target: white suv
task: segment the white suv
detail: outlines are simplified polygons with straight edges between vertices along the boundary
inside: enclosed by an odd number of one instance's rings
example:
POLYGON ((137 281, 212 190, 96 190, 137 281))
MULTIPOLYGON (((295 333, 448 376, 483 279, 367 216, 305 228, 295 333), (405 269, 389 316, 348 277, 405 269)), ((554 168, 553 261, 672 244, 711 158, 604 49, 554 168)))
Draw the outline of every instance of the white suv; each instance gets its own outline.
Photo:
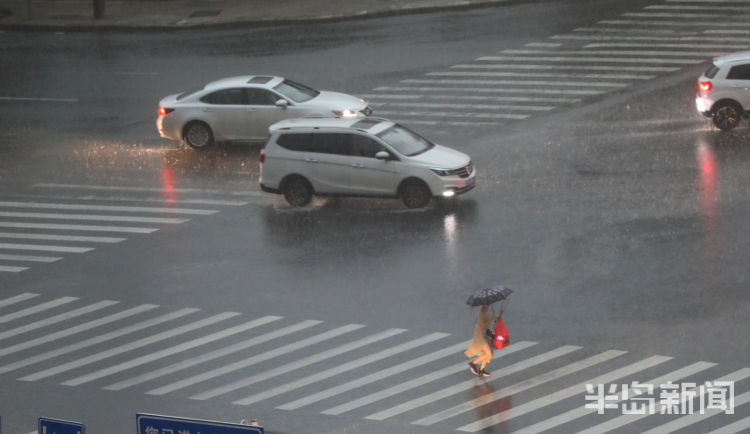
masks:
POLYGON ((698 93, 696 99, 697 110, 704 115, 712 118, 715 125, 722 130, 727 131, 733 129, 743 118, 748 116, 748 110, 750 110, 750 50, 731 54, 715 58, 713 63, 698 80, 698 93))
POLYGON ((263 191, 280 194, 293 206, 303 206, 309 203, 313 195, 333 195, 387 197, 400 197, 408 208, 424 208, 433 197, 450 197, 474 188, 476 173, 470 157, 458 151, 435 144, 403 126, 382 118, 302 118, 281 121, 269 127, 270 137, 260 155, 260 186, 263 191))

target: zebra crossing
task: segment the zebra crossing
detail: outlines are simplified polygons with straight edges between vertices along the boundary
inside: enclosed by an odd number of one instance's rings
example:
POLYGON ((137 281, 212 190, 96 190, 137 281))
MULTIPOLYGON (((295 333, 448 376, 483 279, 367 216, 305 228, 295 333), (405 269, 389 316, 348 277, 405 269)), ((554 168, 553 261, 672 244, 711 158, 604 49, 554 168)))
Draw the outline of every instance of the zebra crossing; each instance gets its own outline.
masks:
POLYGON ((518 121, 625 89, 643 81, 669 74, 729 52, 744 50, 750 48, 750 3, 744 0, 666 0, 660 3, 647 6, 638 12, 626 12, 616 19, 601 20, 591 27, 576 28, 569 34, 552 35, 548 40, 527 43, 523 49, 506 49, 495 54, 480 57, 471 62, 453 65, 445 70, 427 72, 422 77, 408 78, 393 86, 381 86, 362 96, 370 100, 376 114, 414 125, 497 127, 511 121, 518 121))
POLYGON ((57 262, 65 256, 87 253, 99 248, 124 242, 129 238, 151 234, 166 226, 182 224, 196 218, 204 218, 215 214, 224 209, 246 205, 261 198, 261 193, 256 191, 226 191, 211 189, 150 187, 39 183, 31 186, 30 192, 23 194, 0 194, 0 274, 22 272, 40 264, 57 262))
MULTIPOLYGON (((748 430, 750 368, 730 370, 708 361, 681 361, 665 355, 640 355, 617 349, 595 352, 576 345, 558 345, 521 340, 495 354, 493 377, 481 380, 470 374, 462 352, 469 342, 444 332, 421 334, 402 328, 381 329, 360 324, 329 324, 321 320, 289 318, 271 314, 250 318, 239 312, 209 312, 196 308, 174 308, 149 304, 127 306, 115 300, 88 301, 69 296, 54 298, 34 293, 21 293, 0 299, 0 377, 3 381, 44 382, 45 388, 59 386, 97 388, 114 392, 127 390, 148 395, 202 401, 213 400, 239 407, 268 406, 280 411, 306 411, 332 416, 346 416, 416 427, 427 427, 439 431, 480 432, 499 425, 507 432, 607 432, 624 428, 643 432, 664 433, 686 428, 713 418, 715 432, 730 433, 748 430), (586 405, 586 385, 640 382, 655 385, 685 381, 698 383, 705 380, 735 381, 734 418, 717 409, 662 418, 646 413, 602 416, 586 405), (520 397, 511 405, 505 404, 510 397, 520 397)), ((682 397, 684 401, 701 399, 705 391, 682 397)), ((624 399, 616 396, 610 405, 624 399)))

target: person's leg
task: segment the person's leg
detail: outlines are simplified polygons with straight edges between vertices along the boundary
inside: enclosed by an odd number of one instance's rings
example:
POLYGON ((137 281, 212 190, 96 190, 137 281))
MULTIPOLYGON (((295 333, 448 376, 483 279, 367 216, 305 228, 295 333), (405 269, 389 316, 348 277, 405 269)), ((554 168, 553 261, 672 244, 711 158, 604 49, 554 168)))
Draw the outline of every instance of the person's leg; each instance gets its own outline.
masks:
POLYGON ((492 357, 492 353, 487 353, 485 352, 475 360, 475 364, 480 366, 479 367, 479 372, 484 371, 485 368, 487 364, 488 364, 492 357))

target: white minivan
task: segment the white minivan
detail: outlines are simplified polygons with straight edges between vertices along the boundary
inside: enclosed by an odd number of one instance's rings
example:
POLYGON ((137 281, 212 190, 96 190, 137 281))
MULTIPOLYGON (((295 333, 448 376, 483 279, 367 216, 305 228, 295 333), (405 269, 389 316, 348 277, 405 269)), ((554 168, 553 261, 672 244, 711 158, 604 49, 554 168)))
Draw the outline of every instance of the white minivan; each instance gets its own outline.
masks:
POLYGON ((269 128, 270 137, 260 155, 260 186, 263 191, 280 194, 293 206, 306 206, 314 195, 366 196, 379 197, 399 197, 408 208, 424 208, 433 197, 450 197, 470 190, 475 186, 476 172, 470 157, 463 153, 434 143, 401 125, 382 118, 367 117, 363 118, 304 118, 285 120, 274 124, 269 128))

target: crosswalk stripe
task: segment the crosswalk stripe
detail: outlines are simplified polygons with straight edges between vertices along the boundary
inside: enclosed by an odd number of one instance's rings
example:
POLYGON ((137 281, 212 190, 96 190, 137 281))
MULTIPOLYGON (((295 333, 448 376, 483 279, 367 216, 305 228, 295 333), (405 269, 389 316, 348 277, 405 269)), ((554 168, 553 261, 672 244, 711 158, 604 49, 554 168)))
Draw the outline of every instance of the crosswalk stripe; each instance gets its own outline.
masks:
POLYGON ((432 333, 432 334, 397 345, 384 350, 380 350, 352 361, 349 361, 314 374, 252 395, 232 402, 239 405, 248 405, 285 393, 292 391, 337 375, 340 373, 347 372, 403 352, 405 352, 448 336, 450 335, 446 333, 432 333))
POLYGON ((151 380, 193 366, 250 348, 258 345, 305 329, 322 323, 322 321, 316 320, 307 320, 299 323, 239 342, 230 346, 201 355, 192 357, 177 363, 134 377, 107 386, 103 389, 112 390, 119 390, 151 380))
POLYGON ((707 3, 711 4, 722 3, 745 3, 745 0, 664 0, 668 3, 707 3))
POLYGON ((16 261, 39 262, 49 263, 57 261, 62 259, 62 257, 39 256, 23 255, 16 255, 0 254, 0 260, 16 261))
POLYGON ((648 20, 601 20, 598 24, 617 25, 642 26, 695 26, 709 28, 714 26, 723 27, 742 27, 747 25, 747 23, 741 22, 733 22, 689 21, 670 21, 648 20))
POLYGON ((682 4, 680 5, 653 5, 647 6, 643 9, 652 10, 696 10, 719 11, 750 11, 750 7, 746 6, 742 7, 719 5, 703 6, 705 5, 688 5, 682 4))
POLYGON ((68 253, 85 253, 94 250, 94 248, 64 246, 45 245, 27 244, 9 243, 0 243, 0 249, 22 250, 35 251, 63 252, 68 253))
MULTIPOLYGON (((578 102, 581 98, 553 97, 535 97, 507 96, 497 95, 491 96, 465 95, 461 96, 453 95, 438 95, 420 95, 420 100, 440 100, 463 101, 504 101, 527 102, 565 103, 578 102)), ((401 100, 400 95, 394 94, 371 94, 367 95, 360 95, 371 100, 383 100, 387 101, 392 99, 401 100)))
POLYGON ((643 36, 621 35, 592 35, 570 34, 568 35, 555 35, 551 37, 552 39, 575 40, 613 41, 677 41, 675 42, 689 41, 706 43, 725 42, 733 42, 737 43, 744 42, 750 42, 749 38, 726 37, 716 36, 643 36))
POLYGON ((66 230, 83 231, 106 232, 137 233, 152 233, 158 230, 157 228, 139 227, 106 226, 96 225, 83 225, 61 224, 26 223, 24 222, 8 222, 0 221, 0 227, 9 228, 38 229, 66 230))
POLYGON ((8 372, 19 368, 24 367, 65 354, 114 339, 128 334, 184 316, 199 310, 194 308, 185 308, 177 311, 166 314, 97 336, 40 354, 0 367, 0 373, 8 372))
POLYGON ((650 79, 655 77, 653 75, 633 74, 595 74, 581 73, 577 74, 559 73, 509 72, 459 72, 451 71, 449 72, 432 72, 425 75, 430 76, 471 77, 523 77, 546 78, 563 78, 567 79, 574 78, 603 79, 623 80, 634 79, 650 79))
POLYGON ((402 83, 425 84, 444 84, 448 85, 455 84, 464 84, 475 85, 479 84, 490 85, 512 85, 539 86, 586 87, 624 87, 629 85, 625 83, 605 82, 551 81, 537 80, 470 80, 448 79, 406 79, 401 81, 402 83))
MULTIPOLYGON (((156 308, 159 305, 145 304, 124 311, 113 314, 94 320, 53 333, 8 347, 0 348, 0 357, 50 342, 107 324, 156 308)), ((6 367, 0 367, 0 373, 7 372, 12 369, 5 370, 6 367)))
POLYGON ((9 322, 21 318, 51 309, 78 300, 78 297, 62 297, 57 299, 24 309, 15 312, 0 316, 0 324, 9 322))
POLYGON ((293 410, 340 394, 350 390, 356 389, 380 380, 443 358, 458 353, 469 345, 471 341, 465 341, 419 357, 415 359, 404 362, 337 386, 332 387, 282 405, 275 408, 283 410, 293 410))
POLYGON ((40 295, 36 293, 23 293, 18 295, 7 298, 0 301, 0 308, 21 302, 29 299, 34 298, 40 295))
POLYGON ((191 377, 151 390, 145 393, 152 395, 162 395, 168 393, 241 369, 248 367, 261 362, 267 360, 319 343, 356 330, 365 326, 358 324, 349 324, 332 330, 285 345, 227 365, 195 375, 191 377))
MULTIPOLYGON (((629 414, 619 416, 615 418, 584 431, 589 434, 594 433, 605 433, 645 418, 652 415, 647 413, 642 415, 640 414, 633 415, 629 414)), ((704 415, 697 414, 698 418, 691 418, 690 415, 676 419, 668 423, 642 433, 652 434, 659 433, 667 433, 685 426, 684 423, 687 422, 700 420, 703 416, 708 417, 705 413, 704 415)), ((733 372, 717 380, 718 381, 733 381, 736 383, 750 377, 750 368, 744 368, 733 372)), ((680 401, 685 402, 692 399, 689 394, 685 394, 680 401)), ((735 397, 735 406, 737 402, 737 397, 735 397)), ((750 397, 750 391, 747 395, 750 397)), ((696 393, 696 397, 700 394, 696 393)), ((708 415, 713 415, 713 412, 708 415)))
POLYGON ((733 434, 750 431, 750 417, 746 417, 746 418, 736 421, 730 424, 709 432, 708 434, 733 434))
POLYGON ((150 217, 118 216, 103 215, 81 214, 53 213, 42 213, 12 212, 0 211, 0 217, 11 217, 24 218, 47 219, 82 220, 118 222, 154 223, 169 224, 180 224, 189 221, 189 219, 172 218, 150 217))
MULTIPOLYGON (((478 407, 492 403, 505 397, 513 395, 540 385, 588 368, 620 356, 626 351, 609 350, 591 357, 568 364, 564 366, 524 380, 518 383, 505 387, 493 392, 471 400, 422 418, 411 423, 415 425, 430 426, 447 419, 472 410, 478 407)), ((500 376, 506 375, 505 371, 501 369, 500 376)))
MULTIPOLYGON (((585 416, 596 412, 596 410, 582 406, 523 428, 513 432, 517 434, 532 434, 542 432, 585 416)), ((649 385, 658 385, 666 383, 669 381, 674 382, 694 374, 710 368, 716 365, 715 363, 703 362, 698 362, 688 366, 674 371, 662 376, 643 383, 649 385)), ((612 404, 616 402, 607 400, 607 404, 612 404)))
POLYGON ((432 108, 444 109, 448 108, 453 109, 471 109, 494 110, 507 110, 532 111, 548 111, 554 109, 554 106, 540 106, 518 105, 502 105, 496 104, 492 105, 484 104, 466 104, 444 103, 425 103, 421 102, 415 103, 393 102, 388 102, 384 103, 380 103, 379 106, 388 107, 401 107, 432 108))
POLYGON ((672 357, 660 356, 653 356, 648 358, 602 375, 593 378, 589 380, 550 394, 477 421, 457 428, 460 431, 471 432, 475 432, 539 409, 579 394, 584 390, 586 384, 606 384, 649 368, 670 360, 672 357))
POLYGON ((0 272, 20 272, 29 269, 29 267, 11 266, 6 266, 0 265, 0 272))
POLYGON ((440 116, 441 117, 467 118, 486 119, 516 119, 518 120, 528 118, 528 114, 495 113, 454 112, 443 112, 421 111, 393 110, 384 110, 378 110, 379 115, 392 116, 396 117, 403 116, 430 117, 440 116))
POLYGON ((672 51, 662 50, 658 51, 642 50, 587 50, 565 51, 532 50, 524 49, 507 49, 500 52, 502 54, 538 55, 547 54, 556 56, 567 55, 567 56, 590 55, 621 56, 625 55, 632 56, 672 56, 676 57, 680 56, 695 57, 701 58, 715 56, 715 52, 681 51, 672 51))
POLYGON ((408 86, 383 86, 373 89, 377 91, 416 91, 431 92, 435 91, 450 92, 460 92, 465 93, 470 92, 488 94, 520 93, 534 95, 534 94, 551 95, 597 95, 602 94, 606 91, 586 89, 546 89, 498 88, 474 87, 452 87, 408 86))
POLYGON ((328 359, 391 337, 402 333, 406 331, 405 329, 392 328, 325 351, 295 361, 284 366, 284 370, 280 370, 276 368, 248 377, 234 381, 225 385, 208 390, 192 396, 189 398, 196 400, 203 400, 219 396, 252 384, 282 375, 289 371, 291 371, 328 359))
POLYGON ((745 35, 750 34, 750 30, 727 29, 712 29, 710 30, 705 30, 704 33, 709 34, 741 34, 745 35))
MULTIPOLYGON (((646 431, 642 434, 656 434, 671 433, 678 430, 698 423, 705 419, 721 414, 726 414, 722 409, 711 408, 706 410, 702 413, 695 413, 687 415, 646 431)), ((734 397, 734 404, 735 408, 750 402, 750 392, 746 392, 734 397)), ((705 391, 702 395, 706 395, 705 391)))
POLYGON ((245 191, 228 191, 216 189, 180 188, 173 188, 167 189, 160 187, 144 187, 122 186, 106 186, 96 185, 74 184, 44 183, 37 183, 32 186, 38 188, 63 189, 74 189, 98 191, 119 191, 142 192, 177 193, 194 193, 217 194, 240 196, 244 195, 251 196, 262 196, 263 192, 249 190, 245 191))
POLYGON ((574 28, 574 32, 608 33, 621 34, 629 34, 662 35, 666 34, 671 35, 693 35, 697 32, 691 31, 680 31, 673 29, 665 29, 650 27, 605 27, 600 25, 596 27, 586 27, 574 28))
POLYGON ((687 58, 677 59, 652 58, 602 57, 577 56, 573 57, 569 56, 526 56, 522 57, 510 56, 484 56, 476 59, 482 61, 535 61, 558 62, 598 63, 628 63, 651 64, 680 64, 684 65, 702 63, 703 59, 691 59, 687 58))
POLYGON ((114 206, 98 205, 68 204, 51 203, 26 202, 0 201, 0 207, 26 208, 35 209, 81 210, 94 211, 129 212, 164 213, 198 215, 211 215, 217 213, 217 210, 181 208, 157 207, 114 206))
POLYGON ((223 206, 241 206, 246 205, 250 202, 239 200, 230 200, 210 199, 174 197, 146 197, 124 196, 109 196, 90 194, 79 195, 49 194, 28 194, 18 195, 12 195, 4 194, 0 195, 6 197, 18 197, 42 199, 63 200, 92 201, 127 202, 133 203, 134 202, 157 203, 173 205, 179 204, 223 206))
POLYGON ((40 320, 2 332, 0 332, 0 340, 2 340, 30 331, 50 325, 95 311, 118 303, 117 301, 107 300, 96 303, 40 320))
MULTIPOLYGON (((728 16, 725 14, 717 14, 696 12, 690 13, 659 12, 658 12, 632 12, 628 13, 623 13, 622 16, 640 18, 681 18, 685 19, 698 18, 723 18, 728 16)), ((747 16, 739 15, 733 15, 732 18, 739 19, 748 18, 747 16)))
POLYGON ((124 362, 62 382, 61 385, 75 386, 95 380, 157 360, 177 354, 211 342, 244 332, 283 318, 278 316, 265 316, 260 318, 198 338, 184 342, 174 346, 150 353, 146 355, 124 362))
POLYGON ((224 312, 204 319, 144 338, 122 345, 65 363, 19 378, 22 381, 35 381, 80 367, 101 360, 139 348, 210 325, 214 324, 239 315, 237 312, 224 312))
POLYGON ((671 72, 679 70, 679 67, 645 66, 623 66, 579 65, 555 65, 533 64, 458 64, 450 67, 453 68, 476 69, 508 69, 521 70, 525 69, 536 70, 571 70, 594 71, 616 71, 621 72, 625 71, 634 72, 671 72))
POLYGON ((126 238, 105 237, 87 236, 77 236, 55 235, 44 234, 22 233, 0 232, 0 238, 25 239, 37 240, 58 241, 88 242, 103 243, 118 243, 126 240, 126 238))
MULTIPOLYGON (((458 372, 468 370, 468 365, 464 362, 453 365, 437 370, 431 372, 425 375, 400 383, 396 385, 362 397, 358 399, 351 400, 344 404, 322 411, 321 414, 338 415, 355 409, 384 399, 396 395, 406 392, 406 391, 455 374, 458 372)), ((522 341, 514 344, 495 355, 495 359, 507 356, 531 347, 537 344, 536 342, 522 341)))
MULTIPOLYGON (((665 43, 658 43, 656 44, 652 43, 630 42, 598 42, 596 43, 590 43, 585 45, 583 49, 598 48, 617 47, 626 48, 630 47, 635 48, 641 47, 648 48, 660 47, 667 48, 686 48, 695 47, 695 44, 665 43)), ((746 45, 721 44, 715 43, 710 44, 703 44, 702 48, 708 48, 708 47, 720 49, 744 49, 748 47, 746 45)))

